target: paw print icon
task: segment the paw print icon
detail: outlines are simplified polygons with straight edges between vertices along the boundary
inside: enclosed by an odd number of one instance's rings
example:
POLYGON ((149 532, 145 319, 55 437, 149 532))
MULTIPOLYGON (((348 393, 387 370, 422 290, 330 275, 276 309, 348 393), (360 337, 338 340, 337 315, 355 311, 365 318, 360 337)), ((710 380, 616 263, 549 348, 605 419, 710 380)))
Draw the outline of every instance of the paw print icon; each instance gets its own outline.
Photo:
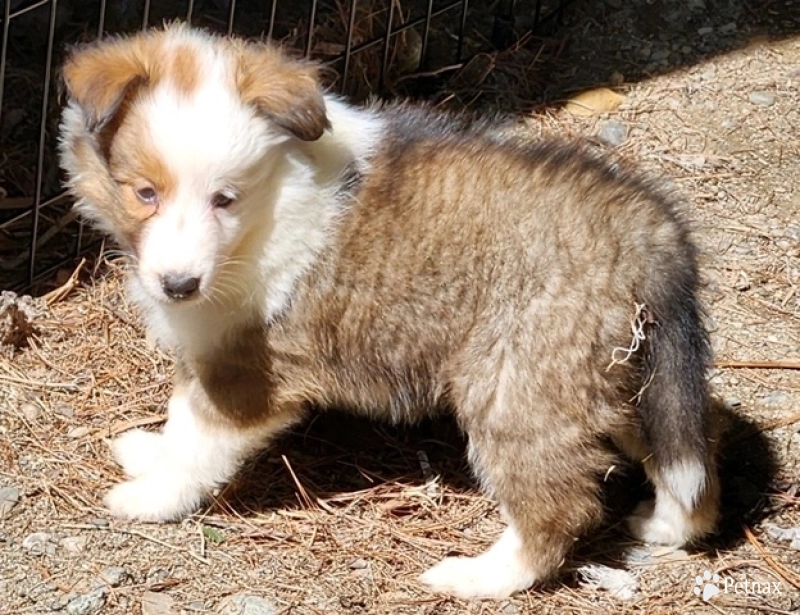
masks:
POLYGON ((695 586, 693 589, 694 594, 702 598, 703 601, 707 602, 721 592, 717 584, 722 580, 718 574, 714 574, 712 575, 710 571, 705 570, 702 576, 699 575, 695 577, 695 586))

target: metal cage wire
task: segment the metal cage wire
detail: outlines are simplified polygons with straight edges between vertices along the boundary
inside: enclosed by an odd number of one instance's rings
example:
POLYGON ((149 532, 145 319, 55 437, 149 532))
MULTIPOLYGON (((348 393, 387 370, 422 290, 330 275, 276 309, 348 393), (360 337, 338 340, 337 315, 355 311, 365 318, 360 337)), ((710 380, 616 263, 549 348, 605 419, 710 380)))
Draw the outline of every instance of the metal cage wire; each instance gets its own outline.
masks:
MULTIPOLYGON (((0 127, 5 126, 8 90, 10 37, 24 29, 41 36, 45 10, 47 11, 44 58, 41 67, 40 99, 28 102, 39 113, 32 193, 9 199, 0 184, 0 245, 8 239, 7 228, 26 227, 27 246, 7 263, 0 262, 8 270, 17 265, 20 272, 15 279, 0 269, 0 285, 19 290, 32 286, 36 281, 49 275, 86 250, 90 245, 83 225, 70 209, 49 229, 42 231, 42 216, 53 207, 67 205, 70 197, 62 190, 48 195, 44 179, 46 165, 54 164, 52 159, 46 160, 46 151, 54 152, 56 136, 48 119, 58 112, 58 100, 54 95, 57 45, 65 46, 75 40, 57 41, 56 30, 59 7, 74 0, 0 0, 2 4, 2 38, 0 42, 0 127), (43 251, 46 244, 58 233, 67 233, 73 244, 68 255, 47 259, 43 251), (24 20, 36 13, 40 19, 32 25, 24 20)), ((343 5, 347 8, 345 34, 341 53, 325 63, 338 69, 340 93, 347 95, 354 61, 358 54, 380 46, 379 87, 383 85, 392 60, 392 42, 411 29, 421 29, 418 69, 428 60, 430 50, 432 22, 437 19, 447 19, 450 26, 455 25, 455 62, 461 62, 464 51, 465 32, 471 7, 468 0, 415 0, 423 9, 422 14, 406 19, 397 19, 399 0, 390 0, 381 34, 356 43, 354 35, 359 8, 371 0, 344 0, 343 5)), ((187 9, 181 14, 172 14, 172 18, 180 18, 191 24, 198 20, 211 2, 225 10, 224 23, 218 24, 220 30, 230 34, 238 32, 237 9, 241 0, 185 0, 187 9)), ((513 25, 515 12, 521 10, 523 3, 512 0, 500 0, 494 7, 492 31, 483 34, 496 47, 507 44, 508 31, 513 25)), ((303 0, 307 6, 305 34, 295 44, 306 57, 313 56, 315 37, 321 6, 330 10, 330 0, 303 0)), ((533 32, 544 22, 559 19, 569 0, 529 0, 523 8, 533 19, 533 32)), ((101 37, 116 33, 107 18, 110 6, 126 5, 134 0, 97 0, 96 29, 87 28, 95 19, 87 19, 82 38, 101 37)), ((263 23, 259 24, 262 39, 275 39, 278 12, 285 0, 263 0, 263 23)), ((134 28, 149 28, 154 22, 152 0, 141 0, 141 20, 134 28)), ((6 164, 8 143, 0 141, 0 164, 6 164)), ((443 67, 432 65, 427 69, 434 70, 443 67)))

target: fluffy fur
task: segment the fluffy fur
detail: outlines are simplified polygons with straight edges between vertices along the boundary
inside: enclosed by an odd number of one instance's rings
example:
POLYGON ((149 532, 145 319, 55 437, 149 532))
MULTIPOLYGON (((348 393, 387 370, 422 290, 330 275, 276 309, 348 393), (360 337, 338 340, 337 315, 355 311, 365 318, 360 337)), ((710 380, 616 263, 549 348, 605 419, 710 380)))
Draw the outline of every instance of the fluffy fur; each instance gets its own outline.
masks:
POLYGON ((293 60, 271 47, 215 37, 179 25, 75 50, 63 69, 69 101, 63 116, 61 155, 79 211, 114 236, 133 261, 130 290, 152 331, 176 353, 177 377, 166 426, 161 434, 131 431, 114 442, 114 453, 130 479, 112 490, 105 501, 116 516, 153 521, 173 519, 193 511, 213 489, 231 479, 244 459, 315 407, 335 406, 395 421, 414 420, 432 411, 452 412, 469 437, 469 460, 481 485, 497 499, 510 526, 494 547, 477 558, 448 558, 421 577, 432 589, 465 597, 503 597, 555 574, 573 542, 601 518, 598 488, 613 458, 609 440, 644 466, 657 494, 631 517, 631 531, 644 540, 682 545, 714 530, 718 493, 705 373, 710 351, 698 307, 696 252, 672 202, 652 185, 565 143, 517 141, 502 127, 407 106, 357 109, 322 93, 313 66, 293 60), (642 344, 633 347, 631 325, 636 316, 642 344), (191 290, 175 292, 174 279, 191 280, 191 290))

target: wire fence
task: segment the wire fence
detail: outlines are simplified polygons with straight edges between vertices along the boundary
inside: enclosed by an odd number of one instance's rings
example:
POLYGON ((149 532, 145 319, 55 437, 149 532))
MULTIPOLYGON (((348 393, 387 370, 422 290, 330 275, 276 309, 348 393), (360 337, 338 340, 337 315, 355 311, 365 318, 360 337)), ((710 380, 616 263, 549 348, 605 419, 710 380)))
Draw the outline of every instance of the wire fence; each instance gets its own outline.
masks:
POLYGON ((2 0, 2 38, 0 42, 0 289, 26 289, 57 271, 98 241, 98 236, 81 224, 62 188, 56 150, 60 102, 58 69, 70 44, 129 32, 177 19, 218 32, 279 41, 286 47, 324 62, 327 87, 358 100, 373 95, 430 97, 441 90, 442 80, 465 66, 465 60, 487 50, 505 48, 527 32, 537 32, 545 25, 557 23, 570 0, 498 0, 494 2, 461 0, 2 0))

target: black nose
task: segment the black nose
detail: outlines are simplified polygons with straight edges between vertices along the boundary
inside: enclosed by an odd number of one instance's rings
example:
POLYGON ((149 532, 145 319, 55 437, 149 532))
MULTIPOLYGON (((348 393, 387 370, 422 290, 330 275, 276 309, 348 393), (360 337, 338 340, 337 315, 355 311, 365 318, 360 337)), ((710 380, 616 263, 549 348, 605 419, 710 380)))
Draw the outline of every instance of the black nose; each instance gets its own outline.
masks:
POLYGON ((198 290, 200 279, 186 274, 180 274, 170 273, 163 276, 161 280, 163 292, 170 298, 179 300, 187 298, 193 294, 198 290))

